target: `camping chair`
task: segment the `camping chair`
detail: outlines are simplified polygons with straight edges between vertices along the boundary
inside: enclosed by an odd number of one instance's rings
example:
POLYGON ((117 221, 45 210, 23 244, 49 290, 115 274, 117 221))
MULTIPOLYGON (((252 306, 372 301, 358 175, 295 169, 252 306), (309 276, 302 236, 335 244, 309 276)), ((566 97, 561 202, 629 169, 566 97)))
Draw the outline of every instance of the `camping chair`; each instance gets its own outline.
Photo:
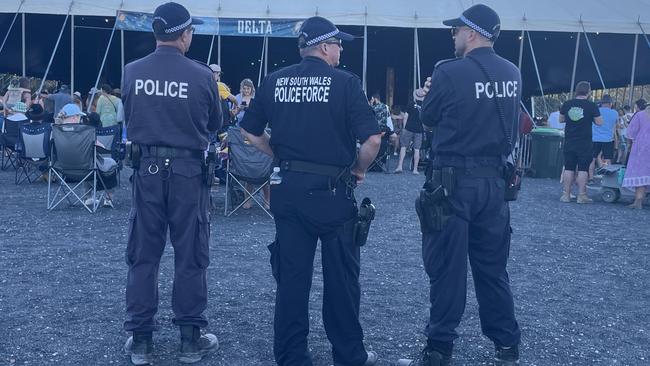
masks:
POLYGON ((376 157, 375 158, 368 168, 368 171, 372 171, 379 172, 389 173, 388 165, 390 157, 390 144, 389 135, 386 131, 382 130, 382 134, 380 147, 376 157))
POLYGON ((52 134, 52 140, 48 179, 48 195, 47 207, 50 211, 67 199, 72 206, 78 201, 91 213, 96 212, 100 200, 103 196, 103 192, 97 197, 98 190, 105 188, 104 181, 97 166, 95 127, 89 125, 75 124, 53 125, 52 134), (52 181, 55 177, 59 183, 58 189, 53 193, 52 181), (87 198, 92 199, 92 205, 86 205, 83 200, 87 198), (90 183, 91 187, 86 187, 83 183, 90 183))
POLYGON ((271 213, 264 207, 270 204, 263 199, 261 200, 256 196, 265 186, 269 184, 269 179, 272 169, 273 162, 272 158, 260 151, 252 145, 245 141, 238 127, 230 127, 228 131, 227 139, 229 148, 229 157, 226 163, 226 190, 224 215, 228 217, 243 206, 249 198, 260 206, 268 216, 272 217, 271 213), (259 185, 259 187, 251 192, 246 189, 245 183, 259 185), (241 192, 243 197, 237 197, 237 192, 241 192), (230 206, 235 206, 232 210, 230 206))
POLYGON ((113 125, 114 126, 96 128, 96 138, 106 149, 98 148, 99 154, 104 157, 109 157, 113 159, 117 162, 117 181, 120 182, 122 163, 120 151, 121 143, 122 130, 121 124, 113 125))
POLYGON ((16 167, 15 184, 20 184, 26 181, 32 183, 38 179, 47 168, 50 151, 50 143, 51 125, 47 123, 26 123, 21 126, 18 145, 18 157, 16 167))
POLYGON ((7 170, 10 166, 16 169, 17 157, 16 147, 20 134, 20 129, 24 121, 14 121, 4 118, 0 138, 0 146, 1 164, 0 166, 1 170, 7 170))

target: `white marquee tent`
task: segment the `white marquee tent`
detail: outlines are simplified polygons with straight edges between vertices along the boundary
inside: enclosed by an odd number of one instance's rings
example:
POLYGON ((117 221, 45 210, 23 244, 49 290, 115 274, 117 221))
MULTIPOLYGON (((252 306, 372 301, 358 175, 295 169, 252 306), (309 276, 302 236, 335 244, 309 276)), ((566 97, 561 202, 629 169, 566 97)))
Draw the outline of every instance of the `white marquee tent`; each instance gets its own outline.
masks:
MULTIPOLYGON (((480 1, 466 0, 334 0, 325 1, 303 0, 248 0, 244 2, 215 0, 175 0, 186 6, 192 15, 221 18, 297 19, 317 15, 327 17, 337 24, 364 26, 365 32, 368 26, 418 28, 443 28, 442 20, 456 17, 465 9, 480 1)), ((584 37, 604 88, 605 84, 587 33, 602 33, 636 34, 634 53, 630 58, 636 62, 637 46, 640 35, 650 47, 645 29, 650 29, 650 0, 620 0, 616 2, 601 0, 485 0, 481 2, 494 8, 501 17, 503 30, 521 31, 519 66, 526 37, 532 52, 538 81, 543 94, 542 83, 534 56, 533 45, 527 32, 574 32, 579 36, 576 45, 573 76, 577 62, 580 36, 584 37)), ((57 14, 71 16, 74 25, 74 15, 105 16, 115 16, 118 10, 150 13, 163 1, 141 0, 0 0, 0 13, 12 13, 16 15, 28 13, 47 14, 57 14)), ((417 30, 414 34, 415 69, 414 84, 420 81, 417 30)), ((365 86, 367 61, 365 35, 363 77, 365 86)), ((24 58, 24 32, 23 28, 23 74, 25 73, 24 58)), ((633 64, 631 82, 633 86, 635 69, 633 64)), ((71 72, 74 84, 74 64, 71 72)), ((264 46, 266 54, 269 46, 264 46)))
MULTIPOLYGON (((422 28, 441 28, 443 19, 455 17, 464 9, 478 2, 470 0, 335 0, 324 1, 304 0, 248 0, 244 2, 212 0, 177 0, 188 8, 192 15, 237 18, 304 18, 317 14, 332 19, 336 24, 422 28)), ((641 32, 639 24, 650 28, 650 0, 622 0, 616 1, 594 0, 485 0, 481 2, 492 7, 500 14, 503 30, 555 31, 576 32, 582 31, 582 25, 590 32, 626 33, 632 34, 641 32)), ((118 9, 141 12, 151 12, 163 1, 139 0, 1 0, 0 13, 40 13, 82 15, 114 16, 118 9)))

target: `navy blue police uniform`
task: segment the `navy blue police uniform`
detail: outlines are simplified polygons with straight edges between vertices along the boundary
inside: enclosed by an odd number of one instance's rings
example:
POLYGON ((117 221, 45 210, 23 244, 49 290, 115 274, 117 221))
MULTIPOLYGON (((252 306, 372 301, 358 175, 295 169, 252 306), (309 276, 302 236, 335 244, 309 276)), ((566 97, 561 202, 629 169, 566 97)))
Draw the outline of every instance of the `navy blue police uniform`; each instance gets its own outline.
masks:
MULTIPOLYGON (((240 125, 245 131, 260 137, 268 124, 271 129, 270 143, 276 162, 281 169, 281 183, 271 186, 271 210, 274 216, 276 228, 276 240, 270 246, 272 271, 277 284, 274 326, 274 356, 279 365, 312 365, 306 340, 309 330, 309 295, 312 282, 313 264, 317 241, 321 241, 324 289, 323 300, 323 320, 326 332, 333 347, 333 358, 336 365, 363 365, 369 357, 363 345, 363 332, 358 318, 360 302, 360 249, 352 243, 352 222, 357 218, 357 208, 352 190, 343 178, 355 160, 357 140, 363 143, 368 137, 380 132, 357 76, 335 68, 319 58, 308 56, 299 63, 270 74, 264 80, 240 125)), ((314 44, 332 37, 347 40, 350 36, 337 30, 328 20, 316 17, 304 22, 303 28, 314 44), (307 30, 315 18, 317 23, 327 24, 335 30, 330 33, 307 30)))
POLYGON ((124 106, 129 139, 141 149, 141 159, 133 177, 133 207, 131 211, 126 259, 129 267, 126 290, 126 305, 127 319, 124 325, 125 331, 150 332, 159 328, 154 318, 158 308, 158 276, 160 259, 163 253, 168 233, 174 249, 175 269, 172 297, 173 321, 180 326, 205 327, 208 322, 203 314, 207 304, 207 286, 206 269, 209 264, 209 189, 204 180, 204 152, 208 146, 208 134, 219 129, 222 119, 217 90, 210 68, 206 65, 188 58, 176 47, 159 46, 154 52, 125 66, 122 87, 124 106))
MULTIPOLYGON (((441 230, 423 232, 423 258, 426 271, 430 279, 430 317, 425 332, 428 338, 428 348, 450 358, 454 341, 458 336, 456 329, 465 310, 468 255, 472 271, 483 333, 498 346, 508 348, 520 344, 520 330, 514 314, 513 300, 506 266, 509 253, 511 232, 509 206, 504 200, 505 182, 503 175, 503 165, 513 149, 509 136, 517 134, 517 113, 522 89, 520 72, 516 66, 496 54, 492 47, 481 47, 471 51, 462 58, 439 62, 433 72, 430 91, 423 102, 421 114, 423 124, 436 128, 431 149, 434 170, 441 171, 445 168, 453 167, 453 180, 447 200, 450 211, 449 217, 441 230)), ((460 19, 444 22, 448 26, 467 26, 490 39, 498 37, 498 16, 490 8, 480 5, 467 10, 460 19), (483 7, 489 9, 496 18, 496 27, 482 27, 468 18, 477 18, 476 11, 484 11, 483 7)))

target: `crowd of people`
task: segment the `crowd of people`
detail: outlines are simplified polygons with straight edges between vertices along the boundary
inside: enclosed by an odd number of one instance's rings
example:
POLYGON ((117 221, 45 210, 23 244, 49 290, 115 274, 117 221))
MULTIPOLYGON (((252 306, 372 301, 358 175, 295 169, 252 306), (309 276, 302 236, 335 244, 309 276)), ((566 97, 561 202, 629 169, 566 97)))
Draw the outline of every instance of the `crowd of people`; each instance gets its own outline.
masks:
MULTIPOLYGON (((8 120, 26 124, 86 124, 98 128, 115 126, 124 122, 124 113, 120 89, 114 89, 108 84, 103 84, 100 89, 92 88, 84 101, 81 93, 77 91, 71 92, 70 87, 64 83, 55 91, 44 89, 34 92, 30 89, 30 78, 23 77, 14 80, 0 100, 3 116, 8 120)), ((102 173, 113 174, 118 164, 113 158, 97 153, 97 167, 102 173)), ((106 188, 103 206, 113 208, 112 193, 111 188, 106 188)), ((91 206, 96 204, 94 196, 84 200, 86 206, 91 206)), ((97 140, 96 145, 105 151, 110 149, 97 140)), ((48 181, 48 172, 44 170, 41 177, 44 181, 48 181)))
MULTIPOLYGON (((221 65, 201 65, 182 56, 190 49, 195 24, 202 24, 178 3, 166 3, 155 9, 152 26, 157 49, 148 56, 125 65, 123 78, 124 94, 107 84, 84 97, 63 84, 53 93, 42 91, 35 95, 22 78, 3 96, 5 118, 31 123, 86 124, 105 128, 128 121, 128 137, 141 155, 133 158, 132 197, 126 252, 126 318, 123 329, 131 333, 123 349, 135 365, 153 364, 153 332, 161 328, 157 322, 159 265, 168 237, 174 247, 175 274, 172 294, 173 322, 180 330, 179 362, 194 363, 219 347, 216 336, 203 330, 209 324, 204 312, 208 302, 207 271, 210 259, 209 183, 213 178, 204 158, 210 141, 226 128, 237 126, 250 144, 277 162, 272 203, 269 190, 263 191, 274 217, 276 229, 275 241, 269 245, 272 274, 275 279, 274 356, 278 365, 312 364, 307 338, 310 329, 309 306, 315 251, 320 240, 323 269, 323 319, 335 364, 375 366, 380 356, 374 351, 367 351, 359 318, 360 296, 360 246, 364 246, 375 210, 367 197, 358 208, 353 189, 361 183, 383 144, 387 153, 400 157, 394 173, 403 173, 407 149, 413 149, 412 174, 417 174, 426 127, 435 130, 434 158, 415 204, 422 234, 422 257, 431 293, 426 345, 417 357, 398 360, 400 366, 450 366, 458 327, 466 306, 468 264, 472 270, 483 333, 494 343, 495 365, 510 366, 519 364, 520 328, 518 324, 507 269, 512 229, 508 203, 517 198, 517 167, 509 161, 516 144, 517 126, 525 116, 519 111, 521 76, 516 66, 495 53, 493 46, 500 33, 500 18, 492 8, 479 4, 466 9, 460 17, 442 22, 450 28, 457 59, 440 63, 422 88, 415 90, 406 108, 386 106, 378 92, 368 99, 357 76, 338 70, 344 42, 355 39, 324 18, 316 16, 303 21, 297 41, 302 62, 270 74, 257 91, 252 79, 241 80, 236 96, 223 81, 221 65), (328 100, 273 98, 290 79, 306 79, 307 89, 327 91, 328 100), (137 92, 141 80, 192 85, 193 97, 137 92), (495 84, 494 75, 512 90, 501 94, 487 92, 495 84)), ((565 126, 564 162, 562 202, 570 202, 573 183, 578 185, 577 203, 591 203, 585 188, 597 165, 610 165, 615 157, 628 163, 622 185, 637 189, 633 208, 642 208, 646 187, 650 185, 650 117, 644 101, 637 101, 635 115, 616 112, 610 97, 603 96, 600 107, 590 100, 591 86, 585 80, 577 84, 575 98, 563 104, 557 114, 557 126, 565 126)), ((117 163, 109 158, 98 160, 98 170, 112 170, 117 163)))
POLYGON ((648 112, 646 109, 647 103, 645 99, 637 99, 632 109, 629 105, 617 106, 610 94, 604 94, 597 103, 591 100, 592 92, 589 82, 581 81, 576 86, 575 97, 562 104, 557 111, 551 112, 545 124, 551 128, 564 130, 564 168, 561 179, 563 186, 562 202, 571 202, 573 197, 571 193, 574 182, 578 187, 577 203, 590 203, 594 201, 587 196, 587 184, 596 184, 601 175, 597 171, 613 164, 623 164, 620 186, 635 191, 635 200, 629 207, 641 210, 650 181, 650 140, 645 131, 648 112))

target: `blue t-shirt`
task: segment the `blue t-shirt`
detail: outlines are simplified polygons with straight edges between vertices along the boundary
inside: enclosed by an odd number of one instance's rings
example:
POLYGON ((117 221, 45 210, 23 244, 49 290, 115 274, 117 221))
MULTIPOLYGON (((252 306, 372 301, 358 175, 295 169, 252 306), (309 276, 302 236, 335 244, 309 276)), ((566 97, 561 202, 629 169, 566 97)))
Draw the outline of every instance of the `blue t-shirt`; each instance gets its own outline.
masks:
POLYGON ((603 120, 603 124, 599 126, 595 124, 592 125, 592 142, 612 142, 614 139, 614 131, 618 117, 618 113, 614 110, 610 108, 600 107, 599 110, 603 120))

